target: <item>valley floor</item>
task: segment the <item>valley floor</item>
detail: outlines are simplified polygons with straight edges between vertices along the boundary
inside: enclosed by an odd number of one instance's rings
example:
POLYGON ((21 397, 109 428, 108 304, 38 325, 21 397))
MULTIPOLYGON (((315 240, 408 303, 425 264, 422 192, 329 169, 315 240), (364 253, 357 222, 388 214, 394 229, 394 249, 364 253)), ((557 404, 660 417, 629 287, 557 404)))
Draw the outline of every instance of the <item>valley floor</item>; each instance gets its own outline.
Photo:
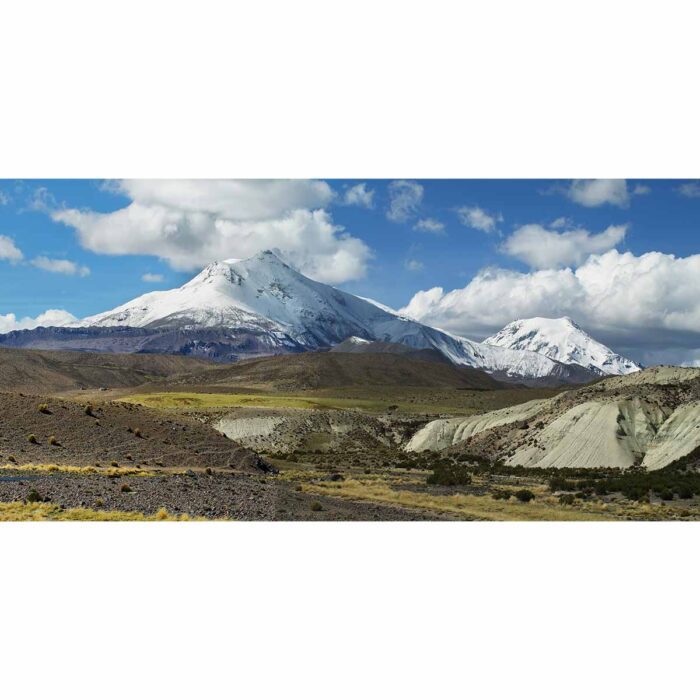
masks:
MULTIPOLYGON (((621 478, 618 473, 558 474, 558 480, 545 470, 494 468, 479 462, 462 464, 456 455, 433 453, 406 454, 402 449, 409 437, 422 425, 441 415, 466 415, 546 397, 552 390, 517 389, 501 391, 435 391, 407 389, 389 394, 376 387, 366 390, 286 394, 193 386, 178 392, 167 392, 104 392, 88 395, 105 426, 108 420, 117 421, 126 407, 130 422, 137 421, 135 411, 151 412, 137 418, 147 428, 138 440, 124 428, 133 461, 129 466, 87 466, 90 443, 84 444, 81 465, 44 463, 37 459, 42 453, 61 455, 60 449, 41 442, 14 452, 13 461, 0 468, 0 520, 338 520, 342 521, 455 520, 516 521, 700 520, 700 501, 693 491, 685 494, 687 477, 659 474, 648 484, 641 475, 621 478), (222 432, 244 447, 256 451, 273 470, 268 473, 217 463, 222 432), (162 465, 154 449, 170 451, 172 461, 162 465), (211 433, 216 450, 209 451, 206 441, 211 433), (172 436, 183 434, 175 453, 172 436), (444 472, 449 475, 446 481, 434 477, 444 472), (156 431, 168 428, 166 440, 156 431), (192 443, 193 454, 187 458, 187 445, 192 443), (32 463, 21 463, 33 454, 32 463)), ((82 426, 92 418, 70 407, 77 397, 62 397, 61 417, 82 426)), ((37 410, 36 397, 23 397, 32 404, 28 416, 39 425, 53 419, 37 410)), ((96 444, 95 461, 104 465, 104 444, 96 444)), ((121 457, 114 464, 125 465, 121 457)))

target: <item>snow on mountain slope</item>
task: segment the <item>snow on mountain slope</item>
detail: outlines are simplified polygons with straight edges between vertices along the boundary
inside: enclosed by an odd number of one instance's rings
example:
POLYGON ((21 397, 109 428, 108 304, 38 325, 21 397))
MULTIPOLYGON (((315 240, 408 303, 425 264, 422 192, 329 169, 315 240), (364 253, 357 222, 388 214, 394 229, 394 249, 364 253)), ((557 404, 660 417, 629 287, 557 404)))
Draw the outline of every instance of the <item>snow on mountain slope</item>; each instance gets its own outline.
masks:
POLYGON ((286 264, 269 250, 248 259, 212 263, 190 281, 178 289, 148 293, 108 312, 84 319, 73 326, 104 327, 133 326, 152 329, 240 328, 266 334, 268 342, 277 343, 280 353, 299 346, 311 350, 333 346, 350 337, 404 344, 417 349, 435 348, 455 363, 480 368, 506 378, 530 378, 555 377, 560 381, 584 381, 591 378, 572 375, 571 368, 553 359, 527 349, 516 349, 474 342, 402 317, 387 307, 309 279, 286 264))
POLYGON ((528 319, 514 321, 506 326, 501 331, 485 340, 485 344, 518 350, 526 350, 538 353, 565 364, 576 364, 602 375, 625 375, 642 369, 634 362, 615 353, 609 348, 592 338, 568 317, 552 319, 536 317, 528 319))

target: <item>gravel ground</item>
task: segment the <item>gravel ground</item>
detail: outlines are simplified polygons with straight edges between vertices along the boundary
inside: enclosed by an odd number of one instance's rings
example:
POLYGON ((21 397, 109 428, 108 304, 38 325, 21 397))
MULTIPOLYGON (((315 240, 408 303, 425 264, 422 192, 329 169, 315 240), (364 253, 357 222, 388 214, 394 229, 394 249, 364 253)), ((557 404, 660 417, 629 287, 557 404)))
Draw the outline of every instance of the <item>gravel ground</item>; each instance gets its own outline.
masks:
POLYGON ((3 470, 0 480, 0 502, 23 501, 33 489, 50 502, 65 507, 84 507, 100 510, 136 511, 151 515, 163 507, 173 514, 186 514, 195 517, 247 520, 433 520, 445 518, 431 512, 313 495, 296 491, 292 485, 274 478, 240 473, 213 473, 169 474, 112 478, 102 474, 80 474, 61 472, 40 473, 17 470, 3 470), (121 490, 125 484, 130 490, 121 490))

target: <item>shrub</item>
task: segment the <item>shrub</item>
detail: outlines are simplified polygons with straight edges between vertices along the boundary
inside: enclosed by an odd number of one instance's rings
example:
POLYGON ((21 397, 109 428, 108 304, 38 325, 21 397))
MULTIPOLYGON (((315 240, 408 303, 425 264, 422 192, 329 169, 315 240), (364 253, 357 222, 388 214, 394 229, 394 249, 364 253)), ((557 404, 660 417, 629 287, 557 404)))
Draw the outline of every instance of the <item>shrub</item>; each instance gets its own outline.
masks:
POLYGON ((213 474, 213 470, 209 467, 208 466, 205 470, 205 472, 207 475, 211 475, 213 474))
POLYGON ((51 414, 51 411, 50 411, 47 403, 42 403, 38 405, 38 410, 40 413, 47 414, 51 414))
POLYGON ((104 506, 104 501, 101 499, 97 499, 95 503, 96 508, 97 507, 101 507, 104 506))
POLYGON ((575 496, 571 493, 562 494, 559 498, 559 503, 562 505, 573 505, 575 501, 575 496))
POLYGON ((680 499, 691 499, 694 495, 693 489, 689 486, 680 486, 678 493, 680 499))
POLYGON ((11 454, 9 455, 8 456, 8 461, 12 463, 16 463, 17 461, 15 455, 11 454))
POLYGON ((161 507, 156 513, 155 516, 157 520, 167 520, 170 516, 169 512, 168 511, 165 507, 161 507))
POLYGON ((26 498, 27 503, 34 503, 41 502, 44 500, 36 489, 32 489, 28 494, 26 498))
POLYGON ((116 460, 112 460, 111 462, 111 466, 117 468, 120 466, 116 460))
POLYGON ((87 404, 85 407, 84 411, 86 415, 90 416, 94 416, 94 410, 91 404, 87 404))
POLYGON ((123 493, 128 493, 132 491, 131 487, 127 484, 126 483, 121 485, 120 490, 123 493))
POLYGON ((523 503, 527 503, 535 498, 535 494, 531 491, 527 489, 523 489, 518 491, 514 494, 517 499, 523 503))
POLYGON ((472 476, 465 465, 460 463, 456 464, 445 460, 441 460, 433 465, 433 473, 427 477, 427 484, 432 485, 442 485, 446 486, 467 485, 472 483, 472 476))
POLYGON ((665 501, 670 501, 674 500, 674 495, 673 491, 669 490, 666 490, 662 492, 661 491, 660 498, 665 501))
POLYGON ((312 511, 317 512, 324 510, 322 505, 319 501, 315 501, 311 503, 310 507, 312 511))
POLYGON ((49 445, 54 446, 61 446, 60 443, 54 435, 51 435, 48 439, 48 441, 49 445))
POLYGON ((511 496, 511 492, 504 490, 495 490, 492 494, 492 498, 495 500, 509 500, 511 496))
POLYGON ((29 434, 27 438, 28 442, 32 443, 33 444, 38 444, 38 442, 36 436, 33 434, 29 434))

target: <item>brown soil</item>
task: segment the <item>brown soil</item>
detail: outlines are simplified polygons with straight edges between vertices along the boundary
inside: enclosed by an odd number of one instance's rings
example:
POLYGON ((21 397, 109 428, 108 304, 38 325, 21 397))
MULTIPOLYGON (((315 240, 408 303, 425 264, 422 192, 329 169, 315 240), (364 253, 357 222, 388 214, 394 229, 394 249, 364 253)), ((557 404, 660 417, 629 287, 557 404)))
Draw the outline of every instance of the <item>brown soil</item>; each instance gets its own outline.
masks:
POLYGON ((155 466, 171 469, 203 469, 207 467, 222 469, 265 470, 268 466, 256 453, 237 444, 206 424, 184 416, 174 419, 159 412, 135 405, 109 402, 92 404, 91 415, 87 413, 86 405, 67 400, 14 393, 0 393, 0 463, 37 464, 50 464, 80 466, 111 466, 114 461, 120 466, 155 466))

